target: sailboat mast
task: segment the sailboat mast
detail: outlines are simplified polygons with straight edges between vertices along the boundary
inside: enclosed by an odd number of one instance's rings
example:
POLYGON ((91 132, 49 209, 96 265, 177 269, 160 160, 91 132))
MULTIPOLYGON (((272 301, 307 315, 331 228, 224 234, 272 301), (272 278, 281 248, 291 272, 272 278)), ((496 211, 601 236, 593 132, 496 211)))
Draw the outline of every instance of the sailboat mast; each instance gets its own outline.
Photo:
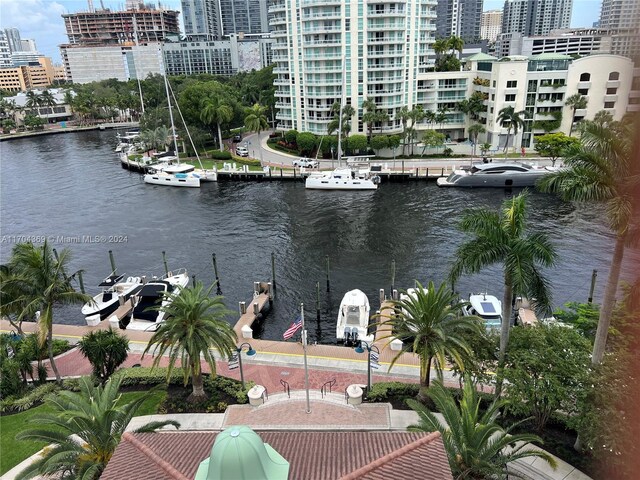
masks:
POLYGON ((339 113, 338 138, 338 144, 337 148, 338 158, 338 167, 341 164, 342 152, 341 142, 343 117, 342 112, 344 104, 346 101, 346 62, 347 61, 343 62, 342 77, 342 87, 340 104, 339 113))
POLYGON ((167 97, 170 119, 173 139, 174 143, 175 153, 178 159, 178 163, 180 163, 176 132, 171 104, 171 99, 169 91, 167 76, 165 69, 164 74, 165 89, 167 97))
MULTIPOLYGON (((135 59, 136 59, 136 54, 133 55, 134 67, 136 71, 136 77, 138 85, 139 93, 141 104, 141 113, 144 114, 145 112, 144 108, 144 104, 141 85, 140 78, 140 74, 139 74, 135 59)), ((134 32, 134 38, 136 47, 140 46, 139 45, 138 41, 137 24, 136 17, 134 14, 133 18, 134 32)), ((135 53, 140 53, 136 51, 135 53)))

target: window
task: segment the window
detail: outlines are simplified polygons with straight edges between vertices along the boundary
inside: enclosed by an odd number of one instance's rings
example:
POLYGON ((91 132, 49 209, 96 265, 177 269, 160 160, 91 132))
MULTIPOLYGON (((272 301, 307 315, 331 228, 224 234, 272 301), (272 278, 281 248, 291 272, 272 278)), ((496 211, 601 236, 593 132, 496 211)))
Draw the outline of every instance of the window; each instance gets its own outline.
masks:
POLYGON ((590 81, 590 73, 582 73, 580 77, 580 81, 583 82, 590 81))
POLYGON ((589 89, 585 89, 587 88, 583 89, 578 89, 578 93, 584 96, 587 96, 588 94, 589 89))
POLYGON ((505 95, 505 102, 515 102, 516 98, 516 94, 509 94, 505 95))
POLYGON ((615 108, 615 102, 604 102, 604 108, 607 109, 611 109, 615 108))
POLYGON ((514 81, 507 81, 507 83, 506 87, 509 88, 516 88, 517 86, 517 81, 513 80, 514 81))
POLYGON ((497 87, 496 86, 496 81, 494 80, 492 84, 493 88, 497 87))
POLYGON ((609 75, 609 81, 614 81, 619 80, 619 72, 611 72, 609 75))
POLYGON ((615 87, 611 88, 607 88, 606 93, 608 95, 613 95, 617 94, 617 88, 615 87))

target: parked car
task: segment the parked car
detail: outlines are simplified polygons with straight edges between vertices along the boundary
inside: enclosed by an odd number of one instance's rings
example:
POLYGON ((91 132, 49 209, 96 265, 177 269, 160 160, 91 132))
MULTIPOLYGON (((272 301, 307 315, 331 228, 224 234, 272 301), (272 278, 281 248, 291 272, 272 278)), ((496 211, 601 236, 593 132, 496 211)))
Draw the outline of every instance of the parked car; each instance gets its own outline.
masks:
POLYGON ((233 136, 232 141, 233 143, 237 143, 241 141, 242 139, 242 135, 239 133, 238 133, 233 136))
POLYGON ((247 157, 249 156, 249 152, 246 146, 238 146, 236 150, 236 154, 239 156, 243 157, 247 157))
POLYGON ((293 166, 295 167, 316 168, 318 167, 318 161, 307 158, 300 158, 298 159, 293 161, 293 166))

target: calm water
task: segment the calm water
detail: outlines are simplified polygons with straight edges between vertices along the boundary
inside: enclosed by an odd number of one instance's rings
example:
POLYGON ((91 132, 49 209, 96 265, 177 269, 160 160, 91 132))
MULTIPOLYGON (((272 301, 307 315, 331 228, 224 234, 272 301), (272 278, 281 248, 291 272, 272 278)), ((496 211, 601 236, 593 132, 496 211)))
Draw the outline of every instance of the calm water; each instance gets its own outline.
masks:
MULTIPOLYGON (((464 238, 455 228, 464 207, 498 207, 505 197, 504 191, 439 189, 432 183, 385 184, 376 192, 333 192, 307 191, 301 182, 225 182, 205 184, 199 189, 177 189, 145 185, 140 175, 122 169, 113 151, 115 131, 98 131, 11 141, 1 144, 0 186, 2 243, 1 260, 8 260, 13 235, 68 237, 87 236, 122 236, 127 240, 119 243, 65 243, 63 237, 54 242, 57 248, 70 247, 73 253, 71 268, 87 270, 83 278, 90 293, 96 293, 99 281, 110 272, 108 250, 113 249, 119 272, 129 275, 160 275, 163 271, 161 251, 166 250, 170 269, 185 267, 200 280, 211 283, 214 279, 211 255, 216 252, 223 291, 229 307, 237 311, 238 301, 251 299, 253 281, 269 281, 271 274, 270 252, 276 252, 277 300, 261 331, 262 338, 278 339, 294 318, 300 302, 305 302, 312 340, 334 342, 336 310, 345 291, 358 287, 369 295, 372 311, 378 307, 378 289, 390 287, 392 258, 397 264, 396 287, 407 288, 415 281, 444 280, 456 248, 464 238), (315 282, 321 281, 321 321, 315 322, 315 282), (332 290, 328 296, 325 286, 325 254, 330 256, 332 290)), ((549 234, 559 253, 558 267, 548 272, 553 284, 555 305, 587 299, 592 268, 599 269, 597 296, 601 297, 612 249, 611 237, 596 210, 568 205, 549 195, 531 194, 531 228, 549 234)), ((478 276, 462 278, 457 288, 465 296, 472 291, 486 291, 502 296, 499 268, 492 268, 478 276)), ((56 322, 80 324, 84 322, 77 306, 59 310, 56 322)))

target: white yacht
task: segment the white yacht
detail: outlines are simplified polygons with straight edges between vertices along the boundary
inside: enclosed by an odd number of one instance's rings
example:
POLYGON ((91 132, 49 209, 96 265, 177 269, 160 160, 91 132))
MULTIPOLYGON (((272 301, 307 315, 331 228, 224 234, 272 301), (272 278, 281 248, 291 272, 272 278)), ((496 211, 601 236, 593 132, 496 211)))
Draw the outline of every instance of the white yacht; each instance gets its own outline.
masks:
POLYGON ((469 304, 463 307, 462 311, 465 316, 477 316, 484 320, 485 325, 487 329, 499 329, 502 322, 502 307, 501 303, 496 297, 485 293, 486 294, 470 294, 469 299, 469 304))
POLYGON ((314 173, 308 176, 305 181, 305 188, 310 189, 337 190, 376 190, 380 182, 380 177, 372 172, 368 169, 357 169, 350 167, 342 167, 334 170, 326 172, 314 173))
POLYGON ((160 278, 153 278, 146 283, 134 297, 134 306, 130 320, 126 325, 126 329, 131 330, 154 331, 158 328, 159 324, 165 320, 165 312, 159 310, 159 307, 165 307, 171 303, 173 295, 177 295, 183 288, 187 286, 189 279, 186 269, 180 269, 174 272, 169 272, 164 276, 160 278))
POLYGON ((195 171, 195 166, 188 164, 174 164, 176 165, 156 166, 152 166, 150 173, 144 174, 144 182, 150 184, 169 186, 200 188, 201 177, 195 171))
POLYGON ((140 277, 129 277, 123 282, 124 275, 110 275, 101 282, 98 286, 103 289, 81 308, 81 312, 86 318, 87 324, 91 325, 95 325, 115 311, 118 307, 141 289, 142 283, 140 277))
POLYGON ((115 151, 117 153, 123 152, 128 150, 130 146, 131 146, 140 139, 140 135, 138 131, 127 131, 123 135, 117 134, 118 145, 116 146, 115 151))
POLYGON ((437 179, 437 185, 441 187, 491 187, 498 188, 527 187, 534 186, 537 180, 546 174, 555 170, 553 167, 542 167, 520 162, 493 162, 489 163, 477 163, 468 168, 455 169, 448 177, 442 177, 437 179))
POLYGON ((336 334, 338 342, 343 342, 347 346, 357 345, 359 340, 363 340, 367 342, 373 342, 374 334, 368 334, 370 314, 370 305, 367 297, 360 289, 355 289, 347 292, 344 296, 341 303, 337 320, 336 334))

